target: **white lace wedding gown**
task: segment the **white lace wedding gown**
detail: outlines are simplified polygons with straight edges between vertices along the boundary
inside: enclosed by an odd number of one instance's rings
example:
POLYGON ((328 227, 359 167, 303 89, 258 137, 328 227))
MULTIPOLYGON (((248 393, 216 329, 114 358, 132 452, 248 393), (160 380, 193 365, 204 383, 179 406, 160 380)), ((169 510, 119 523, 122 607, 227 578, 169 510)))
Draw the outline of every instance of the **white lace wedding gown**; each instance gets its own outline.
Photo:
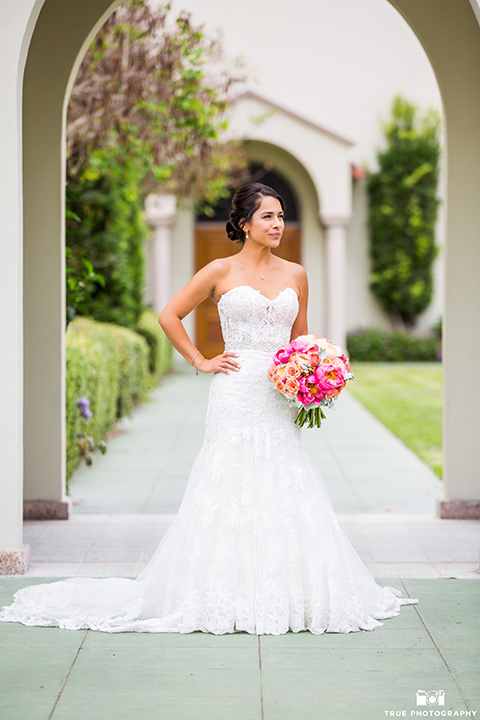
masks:
POLYGON ((249 286, 239 286, 222 295, 218 307, 226 349, 239 353, 240 372, 213 374, 210 387, 204 442, 192 469, 179 511, 147 566, 135 580, 118 578, 94 579, 77 578, 26 587, 14 593, 14 604, 1 610, 0 620, 73 629, 87 628, 108 632, 206 632, 220 634, 244 631, 253 634, 280 634, 308 630, 313 633, 373 630, 382 620, 399 614, 401 605, 416 603, 391 587, 379 587, 341 529, 319 473, 301 447, 301 433, 294 421, 296 411, 276 390, 266 374, 274 352, 288 341, 299 308, 296 292, 287 286, 273 301, 249 286))

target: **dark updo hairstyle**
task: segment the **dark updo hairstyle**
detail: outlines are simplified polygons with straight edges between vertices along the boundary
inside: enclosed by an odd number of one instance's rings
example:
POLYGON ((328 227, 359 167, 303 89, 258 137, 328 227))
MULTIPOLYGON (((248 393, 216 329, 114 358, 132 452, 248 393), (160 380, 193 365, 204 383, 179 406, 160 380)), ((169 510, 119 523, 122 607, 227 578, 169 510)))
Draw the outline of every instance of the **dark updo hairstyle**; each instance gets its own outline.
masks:
POLYGON ((283 211, 285 211, 285 204, 283 199, 275 190, 268 186, 258 182, 246 184, 240 187, 236 192, 232 200, 229 218, 226 224, 226 231, 230 240, 244 243, 245 239, 245 232, 243 229, 244 224, 250 221, 253 215, 259 209, 263 197, 275 197, 280 203, 283 211))

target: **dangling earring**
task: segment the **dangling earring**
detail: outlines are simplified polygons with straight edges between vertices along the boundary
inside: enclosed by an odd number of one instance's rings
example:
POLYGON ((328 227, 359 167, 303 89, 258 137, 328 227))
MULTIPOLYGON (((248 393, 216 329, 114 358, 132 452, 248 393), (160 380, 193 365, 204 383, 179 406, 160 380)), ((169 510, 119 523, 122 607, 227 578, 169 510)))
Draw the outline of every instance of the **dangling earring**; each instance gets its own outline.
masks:
POLYGON ((248 231, 246 231, 245 238, 248 239, 249 235, 248 236, 248 231))

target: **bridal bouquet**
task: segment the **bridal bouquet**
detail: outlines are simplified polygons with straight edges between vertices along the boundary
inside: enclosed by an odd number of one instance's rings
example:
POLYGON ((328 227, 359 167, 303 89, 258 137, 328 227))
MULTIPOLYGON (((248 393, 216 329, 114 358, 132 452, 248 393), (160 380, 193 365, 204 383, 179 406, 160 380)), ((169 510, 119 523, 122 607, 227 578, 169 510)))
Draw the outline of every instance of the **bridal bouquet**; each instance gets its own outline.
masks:
POLYGON ((347 381, 354 378, 347 358, 340 347, 334 344, 329 339, 316 335, 311 334, 298 337, 275 353, 272 364, 268 370, 268 375, 278 391, 291 400, 299 409, 295 422, 302 427, 308 421, 308 427, 321 427, 321 420, 326 418, 322 407, 332 407, 335 400, 345 386, 347 381))

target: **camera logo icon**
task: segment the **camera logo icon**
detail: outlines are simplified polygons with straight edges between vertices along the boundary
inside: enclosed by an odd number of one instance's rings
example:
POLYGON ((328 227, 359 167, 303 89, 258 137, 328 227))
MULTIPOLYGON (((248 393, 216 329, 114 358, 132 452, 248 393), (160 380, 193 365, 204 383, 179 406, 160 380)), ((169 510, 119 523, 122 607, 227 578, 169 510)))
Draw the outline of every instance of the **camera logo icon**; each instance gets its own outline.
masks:
POLYGON ((428 691, 420 690, 416 692, 416 705, 419 706, 435 706, 433 705, 444 706, 445 704, 445 691, 440 690, 436 691, 428 691))

